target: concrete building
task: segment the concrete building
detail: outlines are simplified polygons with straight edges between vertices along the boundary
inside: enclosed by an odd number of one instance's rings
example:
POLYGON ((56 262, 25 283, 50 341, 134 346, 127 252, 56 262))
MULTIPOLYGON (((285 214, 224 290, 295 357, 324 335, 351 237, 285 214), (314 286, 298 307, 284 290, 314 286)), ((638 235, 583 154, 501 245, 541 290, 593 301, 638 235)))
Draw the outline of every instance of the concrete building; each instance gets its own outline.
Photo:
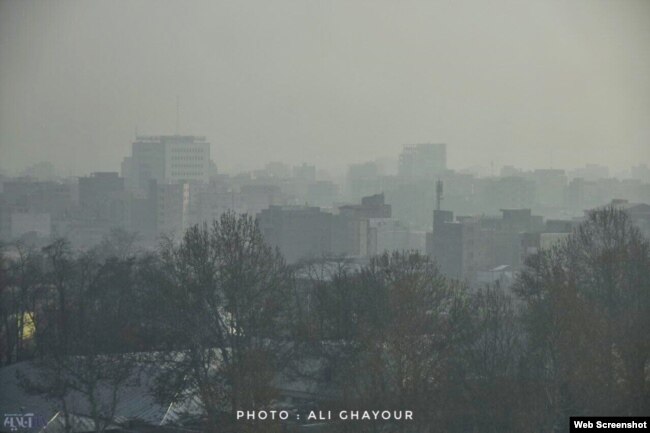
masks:
POLYGON ((129 191, 136 191, 138 188, 135 170, 132 156, 127 156, 122 160, 120 167, 120 175, 125 181, 125 188, 129 191))
POLYGON ((595 207, 605 202, 605 193, 596 181, 587 181, 582 178, 575 178, 570 181, 565 190, 565 205, 568 209, 581 211, 585 209, 595 207))
POLYGON ((127 225, 128 217, 128 201, 125 196, 125 189, 124 178, 120 177, 117 172, 96 172, 87 177, 79 177, 79 205, 82 216, 96 221, 106 221, 119 226, 127 225))
POLYGON ((195 136, 163 135, 161 136, 137 136, 135 141, 132 145, 132 155, 124 160, 122 167, 123 176, 127 179, 127 186, 139 192, 144 192, 148 190, 150 181, 154 180, 159 183, 195 182, 208 183, 211 171, 210 156, 210 146, 205 137, 195 136))
POLYGON ((340 229, 333 232, 332 242, 334 251, 341 254, 363 257, 374 255, 386 248, 388 244, 386 240, 388 229, 386 225, 391 221, 392 210, 390 205, 385 204, 384 193, 361 198, 361 204, 339 206, 339 214, 334 218, 335 226, 340 229))
POLYGON ((321 258, 332 253, 331 243, 332 229, 332 214, 323 212, 318 207, 298 206, 270 206, 269 208, 261 211, 257 217, 259 226, 266 241, 272 246, 278 248, 288 262, 294 263, 302 259, 321 258))
POLYGON ((169 183, 186 182, 207 183, 211 172, 210 161, 210 146, 205 137, 191 136, 176 136, 164 136, 160 137, 161 141, 165 147, 165 181, 169 183))
POLYGON ((190 191, 190 184, 186 183, 164 184, 159 184, 153 180, 150 183, 150 191, 149 196, 152 201, 151 205, 155 211, 155 233, 178 238, 179 238, 187 227, 189 227, 190 191))
POLYGON ((125 160, 123 164, 123 175, 127 180, 127 185, 132 186, 136 192, 146 192, 149 187, 149 182, 153 180, 160 183, 164 182, 165 178, 165 147, 161 140, 156 140, 153 136, 149 139, 146 137, 137 137, 135 142, 132 145, 132 154, 129 160, 125 160))
POLYGON ((314 259, 328 256, 345 257, 365 257, 381 252, 385 249, 409 249, 411 233, 397 222, 390 219, 392 206, 385 204, 383 194, 363 198, 361 204, 340 206, 338 215, 326 212, 317 207, 301 206, 271 206, 258 214, 257 218, 264 237, 273 247, 278 247, 289 262, 294 262, 304 259, 314 259))
POLYGON ((31 178, 15 178, 11 179, 4 179, 2 183, 2 192, 0 196, 0 240, 7 241, 12 240, 17 232, 31 231, 35 233, 51 233, 55 227, 61 225, 70 219, 75 209, 75 204, 73 198, 73 184, 67 183, 44 181, 35 181, 31 178), (24 215, 28 220, 23 227, 18 220, 20 215, 24 215), (44 222, 44 215, 48 215, 49 223, 44 222), (37 227, 37 230, 27 230, 28 226, 37 227))
POLYGON ((124 159, 121 168, 125 189, 134 195, 125 198, 130 207, 127 226, 144 234, 150 238, 159 234, 170 234, 174 236, 180 236, 185 228, 194 223, 202 221, 201 207, 199 203, 201 198, 201 185, 207 185, 217 169, 210 159, 210 144, 205 137, 189 135, 162 135, 158 136, 137 136, 132 145, 132 155, 124 159))
POLYGON ((49 213, 53 219, 58 219, 63 218, 70 213, 73 204, 72 189, 71 184, 67 183, 33 181, 28 178, 17 178, 15 179, 3 182, 3 195, 6 206, 17 211, 37 213, 49 213))
POLYGON ((414 231, 398 220, 391 218, 372 218, 368 220, 369 229, 368 238, 369 243, 368 248, 368 256, 371 256, 393 251, 417 251, 424 254, 426 251, 426 233, 421 231, 414 231))
POLYGON ((385 203, 385 198, 383 193, 381 194, 376 194, 371 196, 363 197, 360 205, 345 205, 339 207, 339 213, 341 215, 353 218, 365 218, 369 219, 386 218, 391 218, 392 212, 391 205, 385 203))
POLYGON ((340 257, 367 257, 370 253, 369 249, 372 242, 369 224, 369 220, 365 218, 358 218, 348 215, 332 215, 331 244, 331 251, 332 255, 340 257))
POLYGON ((506 264, 509 272, 518 270, 523 264, 527 254, 536 251, 539 246, 539 236, 529 237, 530 233, 539 233, 544 230, 542 217, 533 215, 530 209, 501 209, 502 217, 458 217, 454 220, 453 212, 443 210, 434 210, 433 231, 427 238, 427 252, 437 263, 442 273, 449 277, 466 281, 472 284, 477 284, 498 267, 506 264))

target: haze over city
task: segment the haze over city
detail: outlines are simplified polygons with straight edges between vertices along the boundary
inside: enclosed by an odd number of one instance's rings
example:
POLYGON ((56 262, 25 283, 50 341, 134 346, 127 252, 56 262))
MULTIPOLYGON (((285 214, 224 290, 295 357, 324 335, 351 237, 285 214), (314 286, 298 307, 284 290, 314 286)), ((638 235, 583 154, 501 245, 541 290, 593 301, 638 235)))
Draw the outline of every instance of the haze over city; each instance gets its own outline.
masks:
POLYGON ((166 1, 5 1, 0 2, 0 168, 11 174, 40 161, 50 161, 63 175, 85 175, 94 171, 118 171, 123 157, 129 153, 135 134, 204 134, 212 144, 211 156, 221 172, 231 173, 261 167, 267 162, 280 160, 290 164, 310 163, 339 175, 345 172, 349 163, 397 156, 405 143, 447 142, 449 167, 457 169, 471 166, 510 165, 526 168, 569 168, 591 163, 609 165, 612 173, 650 160, 650 1, 497 2, 287 1, 260 2, 166 1), (177 132, 177 99, 180 107, 177 132))
POLYGON ((0 0, 0 433, 525 433, 647 429, 650 395, 650 0, 172 0, 0 0))

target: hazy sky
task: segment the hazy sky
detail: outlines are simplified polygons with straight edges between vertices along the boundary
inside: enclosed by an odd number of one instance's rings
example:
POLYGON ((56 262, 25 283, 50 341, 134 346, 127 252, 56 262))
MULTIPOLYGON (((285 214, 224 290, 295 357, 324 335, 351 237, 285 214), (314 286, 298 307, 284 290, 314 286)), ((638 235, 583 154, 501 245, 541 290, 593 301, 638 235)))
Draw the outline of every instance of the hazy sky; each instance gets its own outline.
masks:
POLYGON ((207 1, 124 0, 120 1, 0 1, 0 167, 13 171, 47 159, 65 174, 81 174, 99 170, 118 171, 121 159, 129 153, 136 128, 141 135, 175 133, 176 97, 180 97, 180 132, 208 136, 214 161, 225 171, 256 167, 274 159, 292 163, 309 162, 330 169, 355 162, 397 155, 404 143, 447 142, 451 167, 512 164, 525 167, 567 167, 599 162, 617 168, 650 161, 650 0, 498 1, 307 1, 303 0, 207 1))

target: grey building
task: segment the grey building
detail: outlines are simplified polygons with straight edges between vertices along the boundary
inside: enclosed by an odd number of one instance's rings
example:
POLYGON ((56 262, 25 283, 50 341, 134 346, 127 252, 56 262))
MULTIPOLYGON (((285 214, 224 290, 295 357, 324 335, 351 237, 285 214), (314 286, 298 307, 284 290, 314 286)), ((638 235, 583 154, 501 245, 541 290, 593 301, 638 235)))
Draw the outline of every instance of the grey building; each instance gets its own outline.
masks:
POLYGON ((127 219, 127 203, 124 198, 125 185, 124 184, 124 179, 115 172, 97 172, 85 177, 79 177, 79 205, 83 216, 98 221, 108 221, 117 225, 123 225, 127 219))
POLYGON ((257 217, 258 223, 265 239, 270 245, 279 249, 289 263, 294 263, 305 258, 319 258, 331 254, 332 214, 323 212, 318 207, 296 206, 270 206, 269 208, 261 211, 257 217))
POLYGON ((427 238, 427 252, 437 263, 442 273, 449 277, 467 281, 471 284, 476 284, 480 272, 495 270, 497 266, 507 265, 509 270, 515 271, 523 265, 523 261, 532 247, 539 247, 539 236, 530 236, 531 233, 542 233, 544 229, 542 217, 533 215, 530 209, 502 209, 501 217, 454 217, 452 212, 443 210, 434 210, 433 231, 427 238))
POLYGON ((195 182, 208 183, 211 172, 210 155, 210 146, 205 137, 198 136, 162 135, 160 136, 138 136, 132 146, 132 155, 124 160, 122 167, 122 174, 127 180, 127 186, 131 189, 143 193, 147 191, 149 186, 149 181, 154 180, 160 183, 195 182))

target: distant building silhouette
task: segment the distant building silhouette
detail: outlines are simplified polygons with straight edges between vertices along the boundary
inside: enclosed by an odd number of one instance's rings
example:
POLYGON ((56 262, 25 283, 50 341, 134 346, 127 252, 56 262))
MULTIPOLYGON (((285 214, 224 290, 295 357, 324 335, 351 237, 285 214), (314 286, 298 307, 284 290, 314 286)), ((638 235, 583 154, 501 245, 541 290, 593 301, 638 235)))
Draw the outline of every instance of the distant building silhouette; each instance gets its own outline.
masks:
POLYGON ((210 145, 203 136, 160 135, 160 136, 137 136, 135 141, 132 145, 132 155, 124 160, 122 167, 122 174, 127 180, 127 187, 132 190, 143 192, 148 190, 150 179, 162 183, 194 182, 207 183, 211 172, 210 159, 210 145))
POLYGON ((399 157, 398 168, 398 175, 403 178, 408 179, 430 179, 443 172, 447 169, 447 161, 446 144, 442 143, 421 143, 423 144, 405 145, 399 157))

